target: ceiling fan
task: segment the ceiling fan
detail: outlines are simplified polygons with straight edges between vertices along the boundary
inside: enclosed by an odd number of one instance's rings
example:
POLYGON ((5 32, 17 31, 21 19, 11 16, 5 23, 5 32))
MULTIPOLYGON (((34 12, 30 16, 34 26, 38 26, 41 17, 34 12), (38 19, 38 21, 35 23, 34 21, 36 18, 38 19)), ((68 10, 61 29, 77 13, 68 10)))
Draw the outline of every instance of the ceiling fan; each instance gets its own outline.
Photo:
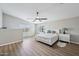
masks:
POLYGON ((36 15, 36 17, 34 18, 26 18, 29 19, 33 19, 32 23, 33 22, 34 22, 38 20, 38 21, 42 22, 42 20, 47 20, 47 18, 45 17, 39 17, 39 12, 37 10, 36 15))

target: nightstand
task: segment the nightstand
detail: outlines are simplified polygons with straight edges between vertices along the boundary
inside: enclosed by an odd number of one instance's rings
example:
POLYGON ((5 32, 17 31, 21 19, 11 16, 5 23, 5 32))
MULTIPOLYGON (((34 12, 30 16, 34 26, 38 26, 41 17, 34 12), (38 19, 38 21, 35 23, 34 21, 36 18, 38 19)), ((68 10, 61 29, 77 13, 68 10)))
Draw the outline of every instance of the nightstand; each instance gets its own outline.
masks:
POLYGON ((59 34, 59 40, 67 42, 71 43, 70 42, 70 34, 59 34))

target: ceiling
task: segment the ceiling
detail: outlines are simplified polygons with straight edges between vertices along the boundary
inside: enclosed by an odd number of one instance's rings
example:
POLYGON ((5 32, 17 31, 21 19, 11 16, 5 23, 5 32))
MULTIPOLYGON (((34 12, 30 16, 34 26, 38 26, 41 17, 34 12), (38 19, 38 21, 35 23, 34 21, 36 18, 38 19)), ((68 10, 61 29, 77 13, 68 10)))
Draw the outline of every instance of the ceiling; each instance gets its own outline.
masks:
POLYGON ((70 3, 72 4, 64 3, 0 3, 0 6, 3 12, 8 14, 11 15, 12 15, 25 20, 27 21, 31 21, 30 20, 26 18, 36 17, 36 11, 38 10, 40 13, 40 15, 38 16, 43 17, 47 17, 49 21, 50 20, 59 20, 68 18, 75 17, 79 16, 79 4, 77 3, 70 3))

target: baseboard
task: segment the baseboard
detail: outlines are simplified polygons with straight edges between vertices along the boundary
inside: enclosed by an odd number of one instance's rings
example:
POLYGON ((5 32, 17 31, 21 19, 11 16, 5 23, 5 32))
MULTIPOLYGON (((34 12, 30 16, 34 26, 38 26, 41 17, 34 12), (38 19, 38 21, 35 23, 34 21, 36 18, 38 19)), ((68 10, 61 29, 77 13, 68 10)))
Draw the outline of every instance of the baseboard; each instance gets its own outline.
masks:
POLYGON ((79 42, 75 42, 71 41, 70 43, 79 44, 79 42))
POLYGON ((34 35, 30 36, 25 36, 22 38, 25 38, 34 37, 34 35))
POLYGON ((16 43, 21 42, 23 42, 23 40, 19 40, 17 41, 8 43, 2 44, 0 46, 3 46, 16 43))
POLYGON ((76 41, 72 42, 74 41, 68 42, 59 40, 59 41, 67 43, 70 43, 79 44, 79 42, 74 42, 76 41))

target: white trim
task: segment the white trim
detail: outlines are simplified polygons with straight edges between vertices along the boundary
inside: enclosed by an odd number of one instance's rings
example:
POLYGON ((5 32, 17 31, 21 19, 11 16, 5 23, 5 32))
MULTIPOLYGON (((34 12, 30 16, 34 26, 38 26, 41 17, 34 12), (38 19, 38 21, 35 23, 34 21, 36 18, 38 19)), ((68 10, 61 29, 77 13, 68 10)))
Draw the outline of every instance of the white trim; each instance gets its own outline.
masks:
POLYGON ((34 35, 30 36, 25 36, 22 38, 25 38, 34 37, 34 35))
POLYGON ((8 45, 11 44, 21 42, 24 40, 19 40, 17 41, 8 43, 2 44, 0 46, 8 45))
POLYGON ((69 43, 79 44, 79 42, 70 41, 72 42, 69 43))

